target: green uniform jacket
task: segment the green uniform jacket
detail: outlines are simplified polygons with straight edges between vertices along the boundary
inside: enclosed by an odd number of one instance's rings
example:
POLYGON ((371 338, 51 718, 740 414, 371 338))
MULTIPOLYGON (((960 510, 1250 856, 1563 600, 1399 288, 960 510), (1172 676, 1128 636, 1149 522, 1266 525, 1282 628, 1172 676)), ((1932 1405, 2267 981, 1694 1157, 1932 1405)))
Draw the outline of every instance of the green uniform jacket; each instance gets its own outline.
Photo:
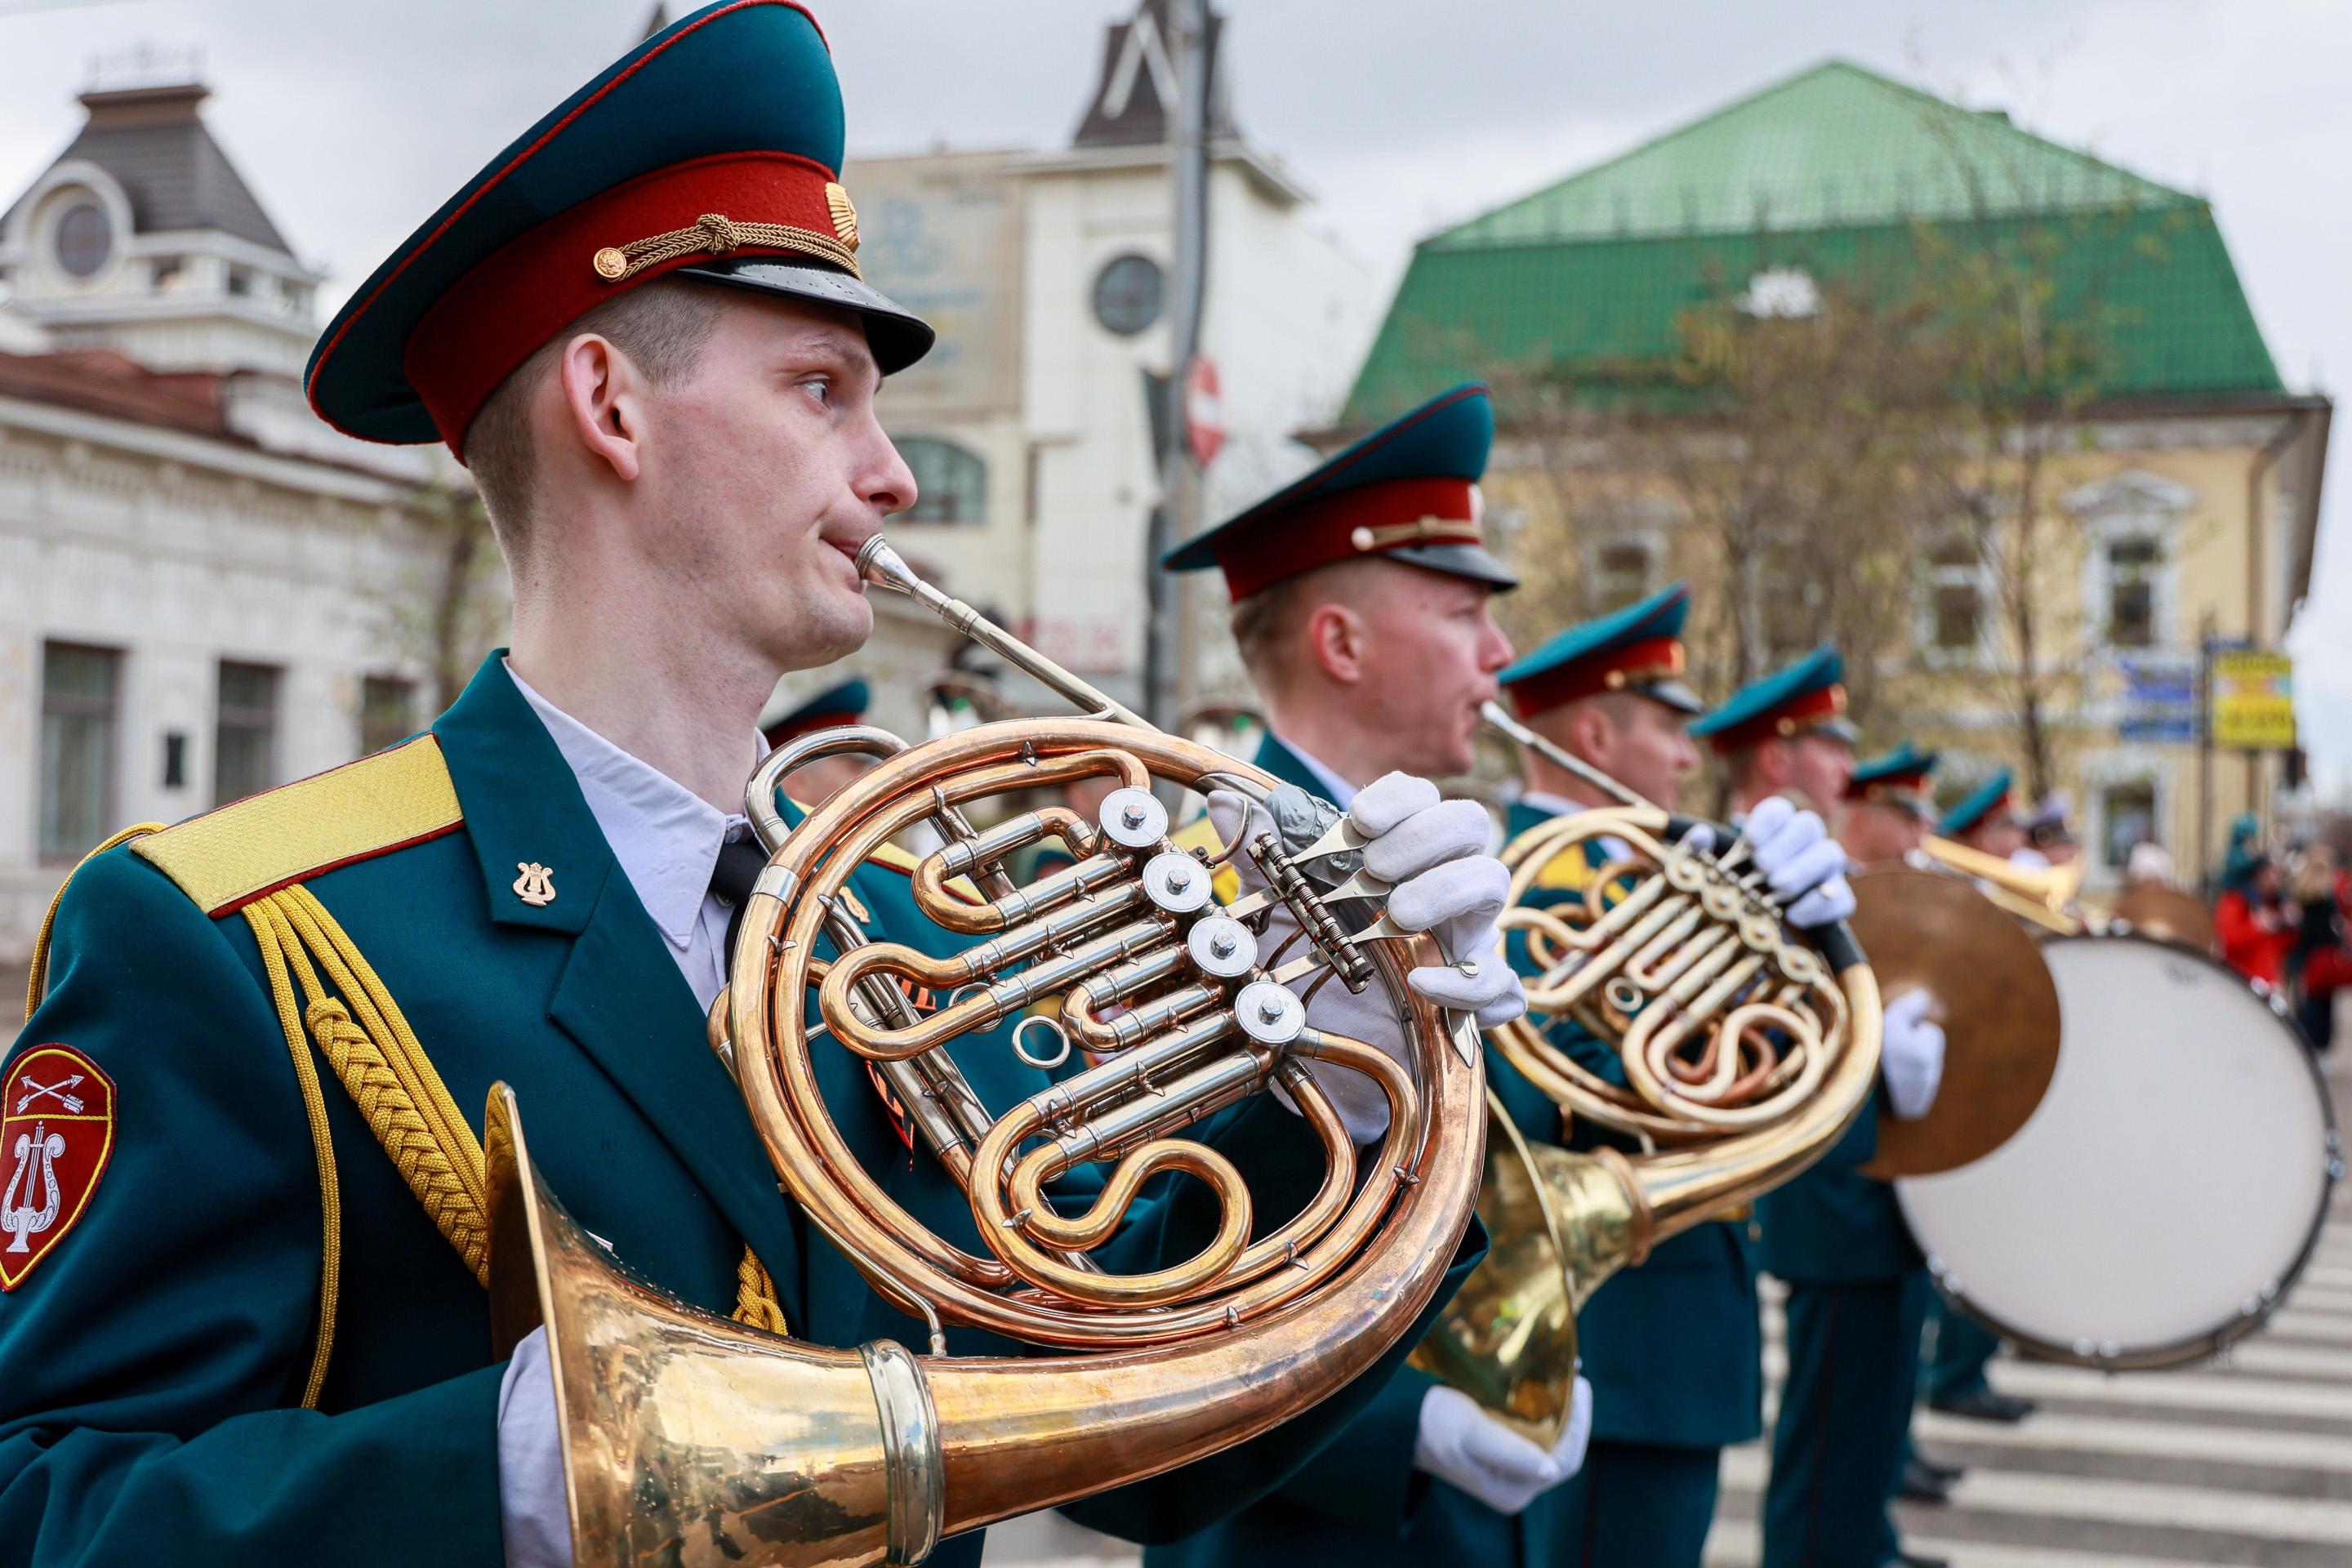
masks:
MULTIPOLYGON (((1223 1564, 1343 1563, 1353 1568, 1421 1568, 1431 1563, 1475 1563, 1486 1568, 1531 1567, 1559 1560, 1554 1494, 1546 1494, 1517 1516, 1503 1516, 1459 1489, 1414 1468, 1419 1412, 1425 1394, 1438 1380, 1415 1367, 1399 1367, 1370 1405, 1313 1458, 1263 1500, 1220 1525, 1145 1553, 1146 1568, 1213 1568, 1223 1564)), ((1552 1103, 1490 1048, 1485 1053, 1488 1081, 1527 1137, 1557 1141, 1559 1116, 1552 1103)), ((1262 740, 1254 762, 1278 778, 1320 795, 1326 787, 1297 754, 1269 732, 1262 740)))
MULTIPOLYGON (((209 917, 149 861, 120 847, 81 868, 58 914, 47 994, 19 1043, 66 1042, 94 1059, 118 1089, 112 1160, 75 1226, 0 1303, 0 1563, 501 1564, 495 1431, 501 1364, 491 1362, 486 1295, 420 1207, 325 1063, 319 1066, 340 1180, 341 1278, 333 1354, 317 1409, 299 1409, 321 1298, 321 1189, 303 1102, 256 944, 243 917, 209 917)), ((730 1310, 744 1243, 767 1264, 793 1335, 836 1347, 884 1335, 919 1350, 921 1326, 892 1310, 785 1200, 730 1079, 705 1044, 701 1010, 589 814, 569 768, 494 655, 434 731, 465 817, 456 830, 309 875, 305 881, 373 965, 477 1134, 491 1082, 511 1083, 541 1173, 578 1220, 645 1276, 714 1313, 730 1310), (520 861, 549 868, 555 899, 536 908, 515 892, 520 861)), ((1281 1480, 1386 1382, 1385 1365, 1340 1397, 1255 1442, 1129 1490, 1095 1523, 1151 1535, 1233 1511, 1281 1480)), ((845 1139, 901 1205, 944 1236, 978 1249, 967 1202, 933 1159, 901 1143, 859 1060, 824 1040, 817 1072, 845 1139)), ((1304 1125, 1262 1096, 1197 1131, 1251 1172, 1304 1125)), ((856 884, 887 935, 940 952, 953 942, 916 914, 903 878, 868 868, 856 884)), ((959 1051, 960 1066, 999 1112, 1047 1081, 992 1038, 959 1051)), ((1122 1233, 1120 1266, 1149 1258, 1159 1237, 1194 1229, 1171 1201, 1122 1233)), ((953 1353, 1007 1353, 1003 1342, 950 1327, 953 1353)), ((935 1563, 976 1563, 976 1533, 943 1545, 935 1563)), ((1457 1268, 1465 1273, 1484 1242, 1475 1228, 1457 1268)))
POLYGON ((1838 1283, 1896 1279, 1923 1263, 1923 1257, 1903 1217, 1892 1184, 1864 1175, 1859 1168, 1874 1157, 1878 1116, 1884 1112, 1883 1087, 1873 1103, 1819 1162, 1790 1183, 1758 1200, 1758 1218, 1762 1236, 1759 1259, 1764 1269, 1791 1282, 1838 1283))
MULTIPOLYGON (((1644 1264, 1612 1276, 1591 1297, 1577 1317, 1585 1374, 1594 1388, 1594 1434, 1596 1440, 1685 1447, 1717 1447, 1748 1440, 1761 1432, 1761 1341, 1748 1226, 1743 1221, 1705 1224, 1656 1246, 1644 1264)), ((1627 1081, 1617 1053, 1578 1026, 1561 1020, 1549 1030, 1552 1042, 1590 1071, 1615 1085, 1627 1081)), ((1513 838, 1549 819, 1546 812, 1515 802, 1507 816, 1507 832, 1513 838)), ((1580 1123, 1570 1146, 1585 1149, 1607 1142, 1633 1152, 1632 1144, 1597 1128, 1580 1123)), ((1604 855, 1591 842, 1585 846, 1588 869, 1604 863, 1604 855)), ((1522 942, 1509 945, 1515 965, 1529 973, 1522 942)), ((1546 901, 1539 889, 1528 901, 1546 901)))

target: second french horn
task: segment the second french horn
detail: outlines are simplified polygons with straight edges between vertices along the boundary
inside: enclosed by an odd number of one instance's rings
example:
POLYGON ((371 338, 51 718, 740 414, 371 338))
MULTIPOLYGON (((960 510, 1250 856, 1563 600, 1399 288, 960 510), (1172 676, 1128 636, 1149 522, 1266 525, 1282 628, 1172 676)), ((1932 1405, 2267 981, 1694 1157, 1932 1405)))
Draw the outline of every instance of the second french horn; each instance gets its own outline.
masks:
POLYGON ((1480 1207, 1494 1249, 1414 1354, 1418 1361, 1542 1443, 1558 1436, 1573 1387, 1573 1311, 1616 1270, 1641 1262, 1654 1245, 1790 1180, 1825 1152, 1868 1102, 1877 1071, 1881 1024, 1877 981, 1843 927, 1800 937, 1787 923, 1738 842, 1719 853, 1671 816, 1486 704, 1488 725, 1553 761, 1621 804, 1556 817, 1513 840, 1502 853, 1512 875, 1503 929, 1520 933, 1539 973, 1528 984, 1528 1014, 1489 1033, 1496 1049, 1566 1112, 1633 1137, 1645 1152, 1578 1152, 1523 1140, 1494 1107, 1480 1207), (1628 1085, 1612 1085, 1555 1045, 1546 1029, 1562 1022, 1582 1025, 1619 1051, 1628 1085), (1577 879, 1581 890, 1546 908, 1534 898, 1549 868, 1601 844, 1607 863, 1577 879))

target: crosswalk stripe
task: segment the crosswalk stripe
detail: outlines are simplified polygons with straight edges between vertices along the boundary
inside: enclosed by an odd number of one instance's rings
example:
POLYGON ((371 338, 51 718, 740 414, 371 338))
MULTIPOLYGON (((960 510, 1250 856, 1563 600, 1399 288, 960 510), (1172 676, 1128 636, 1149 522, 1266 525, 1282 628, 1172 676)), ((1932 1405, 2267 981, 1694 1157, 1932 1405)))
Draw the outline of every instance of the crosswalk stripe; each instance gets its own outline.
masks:
MULTIPOLYGON (((1955 1541, 1919 1535, 1906 1535, 1905 1550, 1923 1557, 1945 1560, 1955 1568, 2136 1568, 2131 1561, 2103 1552, 2086 1552, 2043 1547, 1955 1541)), ((1706 1568, 1754 1568, 1760 1559, 1760 1532, 1753 1523, 1722 1521, 1708 1536, 1705 1555, 1706 1568)), ((2168 1560, 2162 1568, 2228 1568, 2225 1564, 2168 1560)))
POLYGON ((1922 1408, 1914 1424, 1921 1441, 2024 1451, 2054 1449, 2139 1458, 2177 1458, 2317 1470, 2352 1475, 2352 1437, 2230 1426, 2199 1422, 2157 1422, 2044 1411, 2018 1425, 1997 1424, 1947 1415, 1922 1408))
MULTIPOLYGON (((2201 1530, 2352 1545, 2352 1501, 2261 1495, 2209 1488, 1987 1469, 1972 1467, 1955 1487, 1950 1508, 2182 1530, 2201 1530)), ((1726 1453, 1723 1475, 1727 1489, 1761 1491, 1767 1456, 1750 1445, 1726 1453)))
MULTIPOLYGON (((2234 1376, 2220 1372, 2151 1372, 2109 1374, 2084 1368, 2020 1361, 2004 1361, 1995 1377, 2002 1391, 2032 1398, 2074 1398, 2191 1409, 2352 1419, 2352 1384, 2293 1383, 2279 1379, 2234 1376)), ((1766 1377, 1776 1384, 1785 1377, 1785 1352, 1769 1346, 1764 1356, 1766 1377)))

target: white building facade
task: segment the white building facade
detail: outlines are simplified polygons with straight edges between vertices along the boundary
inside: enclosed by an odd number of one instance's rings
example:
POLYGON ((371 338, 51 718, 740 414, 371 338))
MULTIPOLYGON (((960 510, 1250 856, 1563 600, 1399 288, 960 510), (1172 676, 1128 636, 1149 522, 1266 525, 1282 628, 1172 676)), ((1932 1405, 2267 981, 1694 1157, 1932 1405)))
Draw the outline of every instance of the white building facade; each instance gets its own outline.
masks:
MULTIPOLYGON (((887 390, 883 414, 924 489, 922 504, 892 525, 903 551, 1067 666, 1128 702, 1140 700, 1147 626, 1148 529, 1161 487, 1147 404, 1146 376, 1169 368, 1173 213, 1165 133, 1175 90, 1163 0, 1146 0, 1107 30, 1101 73, 1071 147, 1059 152, 981 151, 854 160, 844 179, 859 204, 866 276, 941 328, 940 348, 887 390)), ((1224 100, 1213 21, 1207 292, 1202 350, 1219 372, 1226 446, 1204 474, 1202 512, 1210 521, 1241 509, 1315 461, 1292 433, 1329 425, 1378 321, 1375 277, 1320 225, 1307 191, 1277 161, 1237 132, 1224 100)), ((1230 695, 1240 676, 1213 614, 1223 600, 1210 584, 1186 584, 1208 628, 1188 667, 1200 690, 1230 695)))
POLYGON ((371 447, 339 436, 308 414, 297 380, 316 329, 313 271, 299 262, 202 122, 203 88, 181 84, 85 94, 83 132, 0 218, 0 973, 23 965, 56 887, 80 855, 126 824, 179 819, 257 790, 336 765, 419 729, 433 717, 431 679, 417 607, 436 592, 436 483, 447 475, 434 453, 371 447))

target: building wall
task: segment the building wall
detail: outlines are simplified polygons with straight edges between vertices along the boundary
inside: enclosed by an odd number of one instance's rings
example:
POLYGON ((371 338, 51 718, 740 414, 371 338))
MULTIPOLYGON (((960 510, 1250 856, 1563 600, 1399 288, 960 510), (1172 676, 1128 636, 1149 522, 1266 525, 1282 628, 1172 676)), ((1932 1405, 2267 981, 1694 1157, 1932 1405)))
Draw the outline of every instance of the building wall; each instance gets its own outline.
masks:
POLYGON ((362 679, 390 674, 420 682, 415 726, 425 723, 424 667, 408 652, 394 606, 424 591, 432 567, 403 485, 323 465, 274 457, 236 444, 32 404, 0 400, 0 965, 22 961, 67 865, 44 862, 37 851, 44 642, 58 640, 119 649, 110 825, 176 820, 212 807, 217 665, 224 658, 279 668, 273 778, 282 782, 336 765, 360 754, 362 679), (184 784, 164 785, 165 735, 185 735, 184 784))
MULTIPOLYGON (((2053 508, 2073 508, 2077 525, 2060 530, 2077 548, 2052 564, 2041 595, 2056 659, 2082 673, 2078 689, 2061 703, 2053 727, 2055 783, 2072 797, 2077 831, 2095 857, 2106 828, 2102 798, 2109 786, 2144 781, 2155 789, 2155 832, 2187 877, 2222 848, 2230 818, 2245 810, 2268 817, 2284 773, 2281 756, 2217 752, 2203 769, 2196 745, 2127 739, 2122 658, 2169 661, 2193 670, 2202 634, 2277 647, 2291 611, 2294 522, 2305 500, 2293 492, 2294 460, 2262 461, 2264 447, 2286 426, 2278 416, 2187 416, 2102 421, 2049 464, 2047 490, 2053 508), (2099 640, 2105 580, 2096 548, 2112 532, 2154 536, 2163 544, 2154 647, 2116 651, 2099 640), (2249 490, 2258 468, 2263 476, 2259 504, 2249 490)), ((1606 442, 1562 447, 1508 437, 1499 444, 1487 485, 1494 513, 1517 525, 1509 548, 1536 589, 1505 615, 1523 647, 1580 616, 1597 545, 1608 538, 1649 541, 1658 552, 1651 585, 1687 577, 1703 609, 1724 590, 1719 562, 1705 539, 1678 524, 1666 486, 1644 476, 1609 475, 1606 442)), ((1882 667, 1882 710, 1868 719, 1871 744, 1892 744, 1903 732, 1945 751, 1945 791, 2004 763, 2022 768, 2023 751, 2000 687, 2004 658, 1990 642, 1972 658, 1910 651, 1882 667)), ((2094 863, 2090 886, 2111 882, 2105 867, 2094 863)), ((1701 668, 1702 696, 1722 697, 1701 668)))
MULTIPOLYGON (((1145 651, 1145 530, 1160 488, 1143 393, 1143 372, 1165 370, 1171 352, 1168 318, 1132 338, 1113 334, 1096 321, 1091 296, 1101 269, 1122 254, 1139 253, 1169 267, 1169 184, 1163 164, 1121 158, 1093 168, 1073 157, 1034 174, 1029 189, 1024 374, 1029 437, 1035 450, 1034 625, 1042 646, 1076 669, 1099 675, 1122 698, 1135 694, 1145 651)), ((1216 161, 1210 182, 1209 300, 1202 346, 1219 369, 1228 446, 1204 478, 1202 521, 1223 517, 1311 465, 1313 458, 1291 440, 1294 431, 1325 423, 1336 409, 1373 326, 1377 300, 1370 273, 1311 220, 1311 211, 1238 156, 1216 161)), ((1198 649, 1202 660, 1231 668, 1220 638, 1198 649)))

